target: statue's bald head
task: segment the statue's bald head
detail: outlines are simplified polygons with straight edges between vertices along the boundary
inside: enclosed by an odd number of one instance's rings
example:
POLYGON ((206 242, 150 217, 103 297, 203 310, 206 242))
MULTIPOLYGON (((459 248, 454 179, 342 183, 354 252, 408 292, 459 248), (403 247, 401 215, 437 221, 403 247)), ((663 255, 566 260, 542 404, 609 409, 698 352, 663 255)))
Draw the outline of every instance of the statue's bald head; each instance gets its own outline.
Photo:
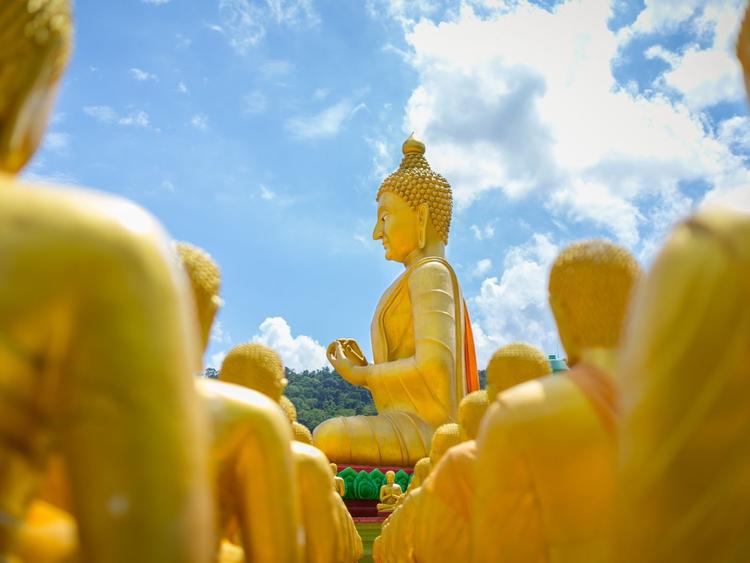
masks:
POLYGON ((10 173, 18 172, 28 161, 35 151, 43 134, 58 82, 68 60, 72 38, 71 6, 69 0, 3 0, 0 5, 0 170, 10 173))
POLYGON ((219 267, 207 252, 196 246, 180 241, 176 246, 177 251, 190 281, 196 307, 201 333, 201 341, 204 351, 208 344, 211 328, 217 311, 221 304, 219 293, 221 282, 221 275, 219 267))
POLYGON ((551 367, 547 357, 537 348, 529 344, 516 342, 506 345, 498 349, 491 358, 486 369, 488 399, 493 402, 497 394, 521 383, 547 375, 551 372, 551 367))
POLYGON ((465 434, 463 433, 460 425, 456 423, 447 423, 438 427, 435 431, 432 437, 431 446, 429 455, 432 467, 435 467, 441 458, 448 449, 465 441, 465 434))
POLYGON ((236 346, 229 351, 222 364, 219 377, 220 380, 241 385, 258 391, 266 395, 276 402, 280 400, 287 383, 284 373, 284 369, 281 359, 277 353, 262 344, 254 343, 247 343, 236 346))
POLYGON ((458 410, 458 422, 469 439, 476 439, 480 423, 489 405, 487 390, 478 390, 467 395, 461 400, 458 410))
POLYGON ((616 349, 619 344, 625 317, 635 288, 641 276, 641 269, 636 260, 626 249, 603 240, 592 240, 573 244, 563 250, 553 263, 549 280, 549 299, 561 340, 571 366, 579 362, 582 351, 586 349, 616 349))

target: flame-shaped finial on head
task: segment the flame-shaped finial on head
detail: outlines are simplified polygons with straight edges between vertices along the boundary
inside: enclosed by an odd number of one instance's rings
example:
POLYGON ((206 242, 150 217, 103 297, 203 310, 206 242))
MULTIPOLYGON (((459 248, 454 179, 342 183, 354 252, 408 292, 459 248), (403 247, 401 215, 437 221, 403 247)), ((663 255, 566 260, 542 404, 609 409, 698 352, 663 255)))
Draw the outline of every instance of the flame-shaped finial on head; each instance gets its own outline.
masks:
POLYGON ((426 148, 424 143, 418 140, 414 136, 413 131, 410 136, 405 140, 402 146, 402 151, 403 155, 415 153, 420 155, 424 155, 426 148))

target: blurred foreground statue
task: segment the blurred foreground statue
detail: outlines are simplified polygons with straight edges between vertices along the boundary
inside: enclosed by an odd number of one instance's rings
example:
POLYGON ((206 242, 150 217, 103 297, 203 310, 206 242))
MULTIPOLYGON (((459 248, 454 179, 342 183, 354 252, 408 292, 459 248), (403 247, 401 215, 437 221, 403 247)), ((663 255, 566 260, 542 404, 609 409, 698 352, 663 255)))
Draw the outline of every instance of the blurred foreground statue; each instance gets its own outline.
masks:
POLYGON ((378 209, 373 238, 382 241, 386 259, 402 263, 407 270, 386 290, 376 309, 371 328, 374 363, 368 364, 356 342, 348 339, 337 340, 328 347, 328 359, 345 381, 370 389, 379 415, 333 418, 320 424, 314 431, 314 442, 333 462, 378 465, 411 466, 429 452, 430 436, 439 425, 456 420, 458 403, 465 394, 478 389, 475 354, 468 316, 455 272, 444 257, 452 213, 452 190, 444 178, 432 171, 424 157, 425 146, 411 137, 403 145, 404 156, 399 169, 385 179, 377 194, 378 209))
POLYGON ((605 561, 614 502, 616 471, 616 392, 610 371, 620 340, 620 335, 631 297, 640 276, 640 269, 636 261, 626 250, 604 241, 589 241, 572 245, 562 251, 553 264, 549 281, 549 299, 572 371, 523 383, 500 393, 485 415, 477 440, 472 528, 472 548, 475 562, 582 563, 605 561))
POLYGON ((206 442, 190 375, 199 369, 199 355, 187 285, 165 233, 153 218, 127 200, 87 191, 25 186, 13 177, 27 162, 39 143, 68 54, 72 32, 69 2, 62 0, 4 0, 0 6, 0 296, 0 560, 11 552, 27 509, 52 454, 58 454, 65 466, 80 543, 80 560, 90 562, 206 562, 212 560, 212 514, 206 442))
POLYGON ((747 475, 750 464, 750 215, 726 211, 703 211, 675 228, 656 260, 637 301, 622 363, 623 415, 615 561, 651 563, 670 561, 693 563, 712 561, 747 561, 750 557, 750 480, 747 475))

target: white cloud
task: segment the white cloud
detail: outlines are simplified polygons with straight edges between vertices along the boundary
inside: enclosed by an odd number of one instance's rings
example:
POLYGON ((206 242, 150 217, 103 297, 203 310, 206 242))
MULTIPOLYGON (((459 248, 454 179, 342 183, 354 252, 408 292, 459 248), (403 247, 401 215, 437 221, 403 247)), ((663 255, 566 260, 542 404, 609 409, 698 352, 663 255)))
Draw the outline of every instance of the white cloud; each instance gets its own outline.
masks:
POLYGON ((260 192, 261 198, 267 201, 270 201, 276 198, 276 196, 275 192, 274 192, 264 185, 260 185, 260 192))
POLYGON ((154 81, 158 80, 157 76, 153 74, 138 68, 130 68, 129 71, 131 77, 137 81, 150 81, 148 80, 154 81))
POLYGON ((162 189, 169 192, 174 192, 177 190, 176 189, 172 181, 168 180, 163 180, 161 184, 162 189))
POLYGON ((263 344, 275 350, 281 357, 285 366, 296 371, 319 369, 327 365, 325 350, 319 343, 308 336, 302 335, 292 336, 291 328, 285 319, 281 317, 269 317, 262 322, 259 328, 259 333, 253 336, 252 341, 263 344))
POLYGON ((244 55, 262 40, 266 33, 267 27, 272 24, 292 27, 317 25, 319 18, 313 8, 311 0, 265 0, 265 2, 245 0, 219 0, 219 13, 222 25, 210 25, 211 29, 226 35, 230 44, 239 54, 244 55))
POLYGON ((189 89, 183 81, 180 81, 177 86, 178 93, 179 92, 185 94, 189 93, 189 89))
POLYGON ((153 5, 163 5, 170 2, 170 0, 142 0, 142 2, 153 5))
POLYGON ((489 258, 485 258, 478 261, 473 270, 472 273, 473 276, 478 277, 485 275, 492 267, 492 262, 489 258))
POLYGON ((473 224, 469 227, 476 239, 480 241, 494 237, 495 231, 493 225, 488 224, 483 227, 478 226, 473 224))
MULTIPOLYGON (((495 11, 485 1, 481 17, 467 4, 439 24, 425 18, 404 28, 411 50, 406 61, 417 71, 418 83, 407 104, 403 127, 426 140, 429 162, 451 181, 459 211, 494 189, 513 199, 541 197, 554 219, 587 224, 609 230, 620 242, 632 246, 640 244, 644 233, 651 229, 643 202, 658 208, 686 182, 702 181, 721 192, 750 184, 750 174, 743 158, 724 142, 698 108, 710 98, 732 99, 732 92, 719 88, 703 95, 685 86, 684 103, 667 92, 645 96, 617 84, 610 69, 635 31, 615 33, 608 28, 609 4, 600 0, 567 0, 548 10, 524 0, 501 3, 495 11)), ((716 29, 713 45, 724 48, 734 32, 727 22, 728 9, 704 9, 702 25, 716 29)), ((650 56, 679 57, 657 48, 650 51, 650 56)), ((706 76, 692 66, 695 76, 706 76)))
POLYGON ((97 106, 87 106, 83 108, 84 113, 103 123, 111 123, 117 119, 117 114, 110 106, 102 105, 97 106))
POLYGON ((220 371, 222 363, 228 352, 224 351, 221 351, 211 355, 207 367, 210 367, 220 371))
POLYGON ((366 141, 371 148, 373 153, 372 162, 372 176, 379 181, 383 179, 395 168, 396 164, 393 156, 394 152, 386 138, 366 138, 366 141))
POLYGON ((263 113, 266 109, 268 104, 266 96, 259 90, 254 90, 246 94, 242 99, 242 110, 245 115, 253 115, 263 113))
POLYGON ((199 130, 204 131, 208 128, 208 117, 204 114, 196 114, 192 116, 190 122, 191 126, 199 130))
POLYGON ((506 343, 519 340, 538 346, 546 352, 557 348, 556 328, 547 305, 547 280, 549 268, 558 252, 558 247, 546 234, 535 234, 527 243, 507 249, 503 264, 503 273, 501 277, 489 277, 482 282, 479 295, 469 300, 477 314, 473 321, 479 366, 483 367, 496 349, 506 343))
POLYGON ((307 140, 330 138, 336 136, 346 121, 352 117, 356 112, 367 107, 362 103, 356 105, 349 99, 344 99, 330 106, 316 114, 292 117, 285 120, 284 126, 295 138, 307 140))
POLYGON ((69 150, 71 136, 65 133, 49 131, 45 134, 43 144, 44 148, 59 153, 65 153, 69 150))
POLYGON ((322 100, 326 98, 330 92, 330 89, 326 88, 317 88, 313 93, 313 99, 318 101, 322 100))
POLYGON ((129 126, 143 128, 151 128, 149 115, 145 111, 139 110, 131 110, 128 114, 120 116, 114 109, 109 106, 103 105, 98 106, 87 106, 83 108, 83 112, 102 123, 116 123, 123 126, 129 126))
POLYGON ((150 124, 150 119, 147 113, 141 110, 136 110, 118 119, 118 124, 125 126, 130 126, 144 128, 149 128, 150 124))
POLYGON ((231 334, 224 327, 221 321, 216 321, 213 325, 211 330, 210 337, 210 342, 217 344, 224 344, 228 345, 232 343, 231 334))

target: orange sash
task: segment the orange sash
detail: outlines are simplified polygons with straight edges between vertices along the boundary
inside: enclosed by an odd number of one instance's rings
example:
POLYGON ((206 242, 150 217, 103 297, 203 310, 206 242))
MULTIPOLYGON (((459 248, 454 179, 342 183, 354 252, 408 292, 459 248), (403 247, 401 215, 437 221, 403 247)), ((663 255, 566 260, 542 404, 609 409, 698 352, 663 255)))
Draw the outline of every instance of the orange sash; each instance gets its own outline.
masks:
POLYGON ((464 351, 465 373, 466 392, 467 394, 480 389, 475 348, 472 329, 468 309, 465 300, 463 304, 464 312, 464 351))
POLYGON ((614 380, 607 372, 591 364, 581 363, 561 376, 569 378, 582 392, 594 409, 606 430, 614 434, 617 430, 618 410, 617 405, 618 395, 614 380))

